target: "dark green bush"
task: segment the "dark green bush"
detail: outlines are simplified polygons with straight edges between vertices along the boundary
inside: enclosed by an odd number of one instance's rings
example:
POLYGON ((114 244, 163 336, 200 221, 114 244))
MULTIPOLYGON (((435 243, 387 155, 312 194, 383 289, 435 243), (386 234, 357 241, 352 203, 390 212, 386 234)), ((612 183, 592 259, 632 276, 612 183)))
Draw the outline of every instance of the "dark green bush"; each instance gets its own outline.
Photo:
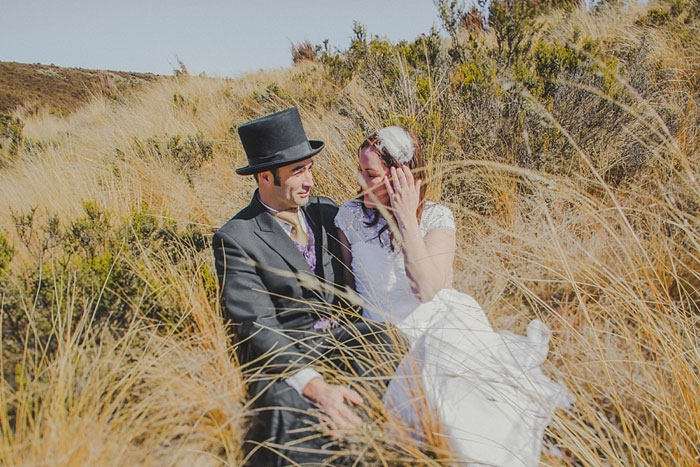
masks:
POLYGON ((662 10, 653 8, 647 12, 646 16, 636 21, 636 25, 647 26, 659 26, 667 24, 671 18, 671 12, 666 10, 662 10))
MULTIPOLYGON (((470 13, 460 0, 435 0, 442 25, 450 40, 441 39, 435 31, 412 42, 404 41, 396 44, 369 34, 363 26, 355 25, 351 44, 346 52, 329 53, 327 44, 321 60, 328 76, 334 79, 340 74, 357 79, 376 99, 372 123, 365 121, 362 109, 353 109, 351 102, 344 101, 340 113, 351 118, 359 133, 365 134, 373 130, 377 120, 383 125, 398 124, 410 128, 423 141, 428 160, 459 161, 465 158, 488 159, 560 175, 582 175, 588 178, 592 169, 602 175, 608 183, 617 184, 632 180, 663 142, 638 115, 645 103, 652 103, 666 128, 673 132, 679 116, 659 100, 674 82, 673 72, 659 63, 651 63, 645 38, 619 43, 604 43, 586 36, 575 26, 562 35, 566 19, 578 2, 570 0, 550 0, 532 1, 499 0, 491 3, 487 30, 483 31, 465 19, 470 13), (565 18, 554 27, 546 13, 558 8, 565 18)), ((669 28, 694 16, 698 3, 685 0, 667 0, 658 7, 659 11, 673 11, 678 20, 658 21, 664 14, 650 13, 648 27, 669 28)), ((682 43, 695 44, 699 39, 687 35, 687 28, 672 29, 682 43)), ((692 84, 693 78, 685 76, 676 79, 692 84)), ((470 188, 448 186, 446 190, 466 190, 470 188)))
POLYGON ((546 41, 541 39, 537 41, 534 50, 533 58, 534 64, 534 70, 538 79, 530 83, 530 91, 534 94, 545 99, 551 99, 559 86, 558 78, 564 74, 568 76, 575 75, 580 68, 585 66, 586 60, 585 54, 574 46, 567 44, 563 45, 556 42, 546 41))
POLYGON ((0 277, 4 274, 8 267, 10 262, 15 254, 15 251, 12 245, 3 231, 0 231, 0 277))
POLYGON ((188 174, 198 169, 206 162, 211 160, 214 155, 214 145, 212 140, 206 138, 203 132, 199 131, 192 135, 182 136, 178 134, 167 136, 163 139, 159 138, 149 138, 145 140, 135 139, 132 146, 136 153, 144 157, 149 156, 173 161, 179 169, 188 174))
POLYGON ((196 134, 187 136, 183 138, 179 135, 174 135, 169 138, 167 145, 167 149, 172 157, 184 171, 193 170, 200 168, 204 162, 211 160, 213 157, 213 143, 205 138, 202 132, 197 132, 196 134))
POLYGON ((531 46, 531 40, 537 16, 537 2, 526 0, 495 0, 490 3, 489 10, 488 25, 495 35, 498 55, 508 63, 513 63, 527 54, 531 46))
POLYGON ((18 153, 22 145, 23 139, 22 133, 24 125, 19 118, 8 115, 0 114, 0 167, 7 165, 18 153))
MULTIPOLYGON (((169 290, 162 285, 163 278, 153 277, 152 269, 190 268, 196 256, 209 249, 208 234, 192 223, 179 230, 174 221, 152 212, 146 205, 136 206, 125 219, 120 219, 94 202, 84 202, 81 216, 63 228, 56 216, 49 216, 43 225, 37 225, 36 208, 21 214, 13 214, 18 236, 37 262, 13 268, 13 275, 3 273, 15 252, 4 234, 0 233, 0 288, 2 292, 3 332, 3 356, 7 365, 16 363, 24 348, 50 353, 55 350, 55 326, 58 318, 75 326, 87 310, 94 326, 107 326, 113 334, 123 332, 135 315, 163 324, 180 323, 183 315, 182 304, 168 297, 169 290)), ((215 300, 216 280, 209 268, 201 268, 202 279, 211 298, 215 300)))

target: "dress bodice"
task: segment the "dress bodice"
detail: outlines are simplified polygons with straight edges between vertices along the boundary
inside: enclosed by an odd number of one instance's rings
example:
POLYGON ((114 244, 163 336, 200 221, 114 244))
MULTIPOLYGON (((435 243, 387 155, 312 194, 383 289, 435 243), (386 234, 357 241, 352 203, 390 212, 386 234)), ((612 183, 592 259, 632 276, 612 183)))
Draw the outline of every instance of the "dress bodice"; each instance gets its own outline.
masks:
MULTIPOLYGON (((364 301, 364 315, 371 319, 396 323, 417 307, 420 303, 412 290, 406 272, 403 252, 399 249, 392 249, 390 231, 385 220, 381 216, 374 226, 366 225, 371 219, 372 214, 366 214, 361 201, 351 200, 341 205, 335 220, 336 225, 343 231, 350 244, 352 255, 351 267, 355 277, 357 291, 364 301)), ((419 224, 423 237, 432 230, 441 228, 455 230, 455 222, 451 211, 446 206, 426 200, 419 224)))

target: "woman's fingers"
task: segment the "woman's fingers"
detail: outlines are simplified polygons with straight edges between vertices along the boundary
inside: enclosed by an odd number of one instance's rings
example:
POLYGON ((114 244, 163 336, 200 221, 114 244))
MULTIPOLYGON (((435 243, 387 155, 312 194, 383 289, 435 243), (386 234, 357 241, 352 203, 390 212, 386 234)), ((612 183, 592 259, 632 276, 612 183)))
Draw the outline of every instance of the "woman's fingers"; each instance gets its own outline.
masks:
POLYGON ((394 194, 395 192, 393 185, 392 187, 392 183, 389 178, 390 177, 385 176, 384 178, 384 182, 387 192, 390 196, 394 194))
POLYGON ((391 167, 390 172, 391 178, 385 177, 384 182, 389 199, 392 208, 397 209, 404 203, 407 202, 412 205, 416 196, 419 196, 420 188, 422 181, 416 181, 410 169, 406 164, 399 167, 391 167))
POLYGON ((394 189, 398 191, 401 187, 400 186, 395 167, 391 166, 393 167, 390 167, 391 182, 393 186, 394 189))
POLYGON ((395 193, 390 181, 389 180, 385 175, 384 179, 384 183, 390 202, 394 199, 394 195, 395 193))
POLYGON ((413 182, 411 173, 410 168, 406 165, 402 165, 397 172, 401 185, 407 189, 413 188, 413 182), (411 177, 409 181, 409 176, 411 177))
POLYGON ((401 166, 405 180, 406 185, 410 187, 414 186, 414 178, 411 169, 407 166, 409 165, 405 165, 401 166))
POLYGON ((392 166, 391 170, 395 188, 398 190, 403 189, 407 186, 406 182, 406 178, 404 172, 403 167, 396 168, 392 166))
POLYGON ((397 192, 415 187, 415 180, 410 168, 406 165, 403 165, 398 168, 394 167, 390 168, 392 183, 394 190, 397 192))

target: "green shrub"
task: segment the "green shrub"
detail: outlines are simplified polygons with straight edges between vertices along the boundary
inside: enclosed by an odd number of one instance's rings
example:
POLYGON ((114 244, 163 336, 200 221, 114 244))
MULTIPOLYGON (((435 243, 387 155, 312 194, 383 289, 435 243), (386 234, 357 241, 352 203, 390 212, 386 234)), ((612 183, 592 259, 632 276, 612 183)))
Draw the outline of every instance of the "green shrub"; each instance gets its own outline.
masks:
MULTIPOLYGON (((181 323, 183 315, 182 303, 169 297, 167 278, 154 275, 152 271, 188 268, 200 253, 209 249, 208 234, 192 223, 179 230, 174 221, 152 212, 147 205, 135 206, 126 218, 120 219, 93 201, 83 202, 83 214, 65 227, 61 226, 57 216, 49 216, 44 225, 38 225, 35 208, 25 213, 13 214, 18 236, 36 259, 36 263, 16 267, 12 277, 3 273, 15 252, 4 234, 0 232, 0 288, 3 292, 3 356, 8 365, 16 363, 24 347, 50 353, 55 350, 55 326, 57 318, 75 325, 88 309, 94 326, 108 326, 113 334, 122 332, 136 315, 164 324, 181 323)), ((216 292, 216 278, 208 268, 202 268, 201 273, 207 291, 214 301, 216 292)))
POLYGON ((206 138, 202 132, 200 131, 192 135, 182 136, 178 134, 167 136, 163 139, 157 138, 149 138, 143 141, 137 138, 135 138, 132 146, 135 152, 143 157, 147 156, 165 159, 173 161, 179 169, 188 174, 200 168, 206 162, 211 160, 214 155, 214 148, 213 141, 206 138))
POLYGON ((109 248, 109 237, 111 229, 110 219, 109 213, 103 210, 94 202, 83 202, 83 207, 84 215, 74 221, 65 235, 63 239, 68 252, 72 254, 79 251, 85 256, 93 256, 97 253, 98 249, 105 248, 109 248))
POLYGON ((635 24, 642 26, 661 26, 666 24, 670 21, 671 17, 670 11, 651 8, 644 17, 637 20, 635 24))
POLYGON ((586 59, 584 54, 569 44, 563 45, 556 42, 549 42, 541 39, 536 42, 534 53, 534 70, 537 76, 536 84, 529 89, 536 95, 545 99, 552 98, 559 84, 556 80, 563 74, 570 75, 575 75, 579 69, 585 65, 586 59))
POLYGON ((15 251, 12 245, 3 231, 0 231, 0 276, 4 274, 7 268, 15 253, 15 251))
POLYGON ((531 40, 536 18, 536 2, 525 0, 495 0, 490 3, 489 10, 488 25, 495 35, 498 55, 508 63, 512 63, 528 52, 531 46, 531 40))
MULTIPOLYGON (((576 26, 563 36, 544 14, 556 7, 568 15, 577 2, 568 0, 525 1, 501 0, 491 3, 488 30, 463 30, 467 11, 458 0, 438 0, 436 4, 444 28, 452 40, 443 41, 433 34, 395 44, 377 37, 371 37, 363 26, 355 24, 351 47, 345 52, 329 53, 327 47, 321 59, 328 76, 354 76, 375 99, 372 123, 365 121, 362 112, 343 102, 341 114, 351 117, 359 134, 371 131, 376 123, 403 125, 414 131, 431 151, 425 157, 448 161, 470 158, 485 158, 560 175, 588 175, 592 167, 580 157, 579 147, 585 153, 595 169, 610 183, 615 184, 631 179, 651 158, 659 139, 639 140, 637 133, 644 128, 630 111, 642 100, 653 103, 673 79, 662 64, 649 63, 646 42, 604 43, 586 36, 576 26)), ((678 10, 682 18, 691 17, 692 5, 684 0, 671 0, 663 10, 678 10)), ((676 118, 672 112, 659 108, 658 112, 667 127, 672 129, 676 118)), ((698 40, 678 34, 680 41, 698 40)), ((567 24, 565 18, 557 27, 567 24)))
POLYGON ((22 145, 23 137, 22 133, 24 125, 19 118, 8 115, 0 114, 0 168, 8 164, 19 152, 22 145))
POLYGON ((187 98, 181 94, 177 92, 173 94, 173 104, 179 109, 185 110, 193 115, 196 115, 199 105, 199 97, 195 97, 191 99, 187 98))
POLYGON ((170 155, 184 171, 199 169, 203 163, 213 159, 213 143, 205 138, 201 131, 193 135, 189 135, 183 138, 179 135, 173 135, 168 139, 167 148, 170 155))
POLYGON ((497 93, 499 88, 496 76, 497 69, 491 61, 480 55, 474 55, 473 57, 457 67, 451 79, 454 90, 461 96, 468 99, 475 99, 485 93, 489 95, 493 95, 497 93))

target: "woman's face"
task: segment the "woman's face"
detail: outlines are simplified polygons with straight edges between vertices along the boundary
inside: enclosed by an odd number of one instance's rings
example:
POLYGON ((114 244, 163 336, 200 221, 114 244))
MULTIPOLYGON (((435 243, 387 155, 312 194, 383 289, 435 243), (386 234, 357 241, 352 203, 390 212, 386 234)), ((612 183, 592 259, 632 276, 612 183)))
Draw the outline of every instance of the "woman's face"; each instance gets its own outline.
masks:
POLYGON ((389 178, 390 170, 384 163, 374 147, 368 146, 361 150, 359 159, 360 167, 360 177, 362 188, 364 192, 364 203, 367 208, 375 208, 377 201, 383 205, 388 207, 389 199, 384 182, 385 178, 389 178))

